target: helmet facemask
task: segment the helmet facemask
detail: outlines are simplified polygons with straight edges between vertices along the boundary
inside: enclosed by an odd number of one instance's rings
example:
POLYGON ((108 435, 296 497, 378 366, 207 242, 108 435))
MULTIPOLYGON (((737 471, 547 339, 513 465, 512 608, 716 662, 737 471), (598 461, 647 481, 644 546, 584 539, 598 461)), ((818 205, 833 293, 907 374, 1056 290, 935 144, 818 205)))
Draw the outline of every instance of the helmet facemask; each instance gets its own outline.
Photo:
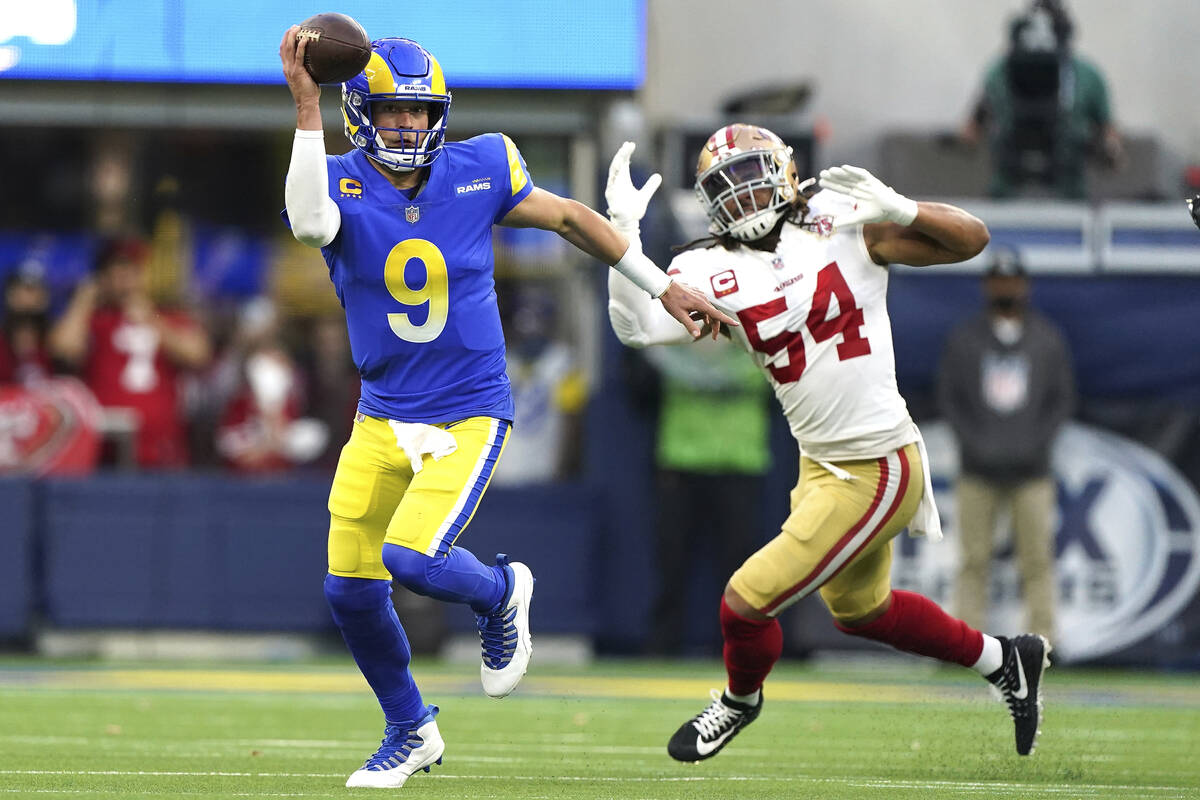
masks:
POLYGON ((413 41, 401 39, 385 39, 374 42, 372 59, 363 73, 342 84, 342 108, 346 135, 353 145, 374 161, 394 172, 409 172, 427 166, 440 154, 444 141, 451 100, 450 92, 446 91, 440 67, 430 54, 413 41), (428 108, 429 117, 428 128, 416 129, 382 128, 375 125, 374 112, 375 103, 389 102, 422 103, 428 108), (381 131, 417 134, 415 143, 388 147, 384 141, 381 131))
POLYGON ((368 94, 361 100, 362 95, 352 94, 347 102, 353 103, 358 99, 362 109, 361 118, 365 121, 350 138, 353 144, 363 150, 366 155, 390 170, 398 172, 409 172, 427 165, 437 157, 443 144, 450 99, 448 94, 444 100, 433 100, 421 95, 390 93, 368 94), (390 128, 377 125, 374 119, 374 105, 391 101, 419 102, 427 106, 429 115, 429 128, 390 128), (416 137, 413 145, 402 143, 389 148, 385 143, 382 132, 415 133, 416 137), (368 146, 360 145, 360 137, 368 146))
POLYGON ((717 236, 727 234, 743 241, 754 241, 769 232, 786 213, 795 199, 796 193, 787 175, 791 149, 786 150, 787 160, 781 164, 774 153, 762 150, 746 152, 716 163, 696 180, 696 191, 710 218, 710 231, 717 236))
POLYGON ((717 236, 728 235, 742 241, 754 241, 769 233, 789 211, 798 197, 798 180, 791 150, 774 134, 764 128, 736 123, 721 129, 710 138, 701 153, 695 191, 710 220, 710 233, 717 236))

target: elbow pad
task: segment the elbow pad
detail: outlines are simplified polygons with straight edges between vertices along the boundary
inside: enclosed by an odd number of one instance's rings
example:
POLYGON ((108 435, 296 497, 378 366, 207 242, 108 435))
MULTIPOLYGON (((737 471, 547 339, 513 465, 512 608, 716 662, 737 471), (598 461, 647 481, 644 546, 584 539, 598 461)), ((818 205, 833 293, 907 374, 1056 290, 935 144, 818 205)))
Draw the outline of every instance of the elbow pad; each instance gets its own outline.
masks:
POLYGON ((637 317, 617 302, 611 300, 608 304, 608 312, 610 324, 614 332, 623 345, 640 349, 647 346, 647 339, 638 321, 637 317))
POLYGON ((340 226, 340 212, 332 199, 325 197, 318 211, 312 214, 292 218, 289 213, 293 236, 298 241, 307 246, 318 248, 326 246, 335 239, 340 226))

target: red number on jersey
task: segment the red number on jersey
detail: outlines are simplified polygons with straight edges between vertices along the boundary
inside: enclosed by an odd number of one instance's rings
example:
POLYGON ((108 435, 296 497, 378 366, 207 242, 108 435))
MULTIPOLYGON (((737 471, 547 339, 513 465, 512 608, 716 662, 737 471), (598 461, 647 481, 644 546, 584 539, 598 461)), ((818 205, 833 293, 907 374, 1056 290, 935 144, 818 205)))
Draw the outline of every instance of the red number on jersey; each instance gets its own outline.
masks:
MULTIPOLYGON (((852 293, 835 262, 831 262, 818 273, 812 305, 806 323, 815 341, 822 342, 840 333, 844 339, 837 348, 840 361, 869 354, 871 350, 869 342, 861 333, 860 329, 864 323, 863 309, 857 307, 852 293), (837 297, 839 314, 832 319, 827 319, 831 297, 837 297)), ((787 311, 786 297, 779 297, 737 313, 753 350, 772 356, 787 348, 787 364, 770 364, 768 369, 777 382, 786 383, 798 381, 807 365, 802 333, 787 330, 768 339, 762 339, 758 331, 758 323, 775 317, 787 311)))
POLYGON ((765 303, 738 311, 738 317, 754 350, 770 355, 775 354, 786 347, 788 360, 786 364, 771 364, 767 368, 778 383, 796 382, 800 379, 806 364, 803 337, 799 332, 785 331, 768 339, 762 339, 757 328, 758 323, 780 315, 787 310, 786 298, 781 296, 765 303))
POLYGON ((860 329, 864 323, 863 310, 856 306, 854 296, 834 261, 818 272, 817 283, 810 312, 807 319, 807 325, 815 341, 822 342, 840 333, 844 339, 837 346, 839 360, 845 360, 871 353, 869 341, 861 335, 860 329), (831 295, 837 298, 839 311, 838 316, 827 320, 831 295))

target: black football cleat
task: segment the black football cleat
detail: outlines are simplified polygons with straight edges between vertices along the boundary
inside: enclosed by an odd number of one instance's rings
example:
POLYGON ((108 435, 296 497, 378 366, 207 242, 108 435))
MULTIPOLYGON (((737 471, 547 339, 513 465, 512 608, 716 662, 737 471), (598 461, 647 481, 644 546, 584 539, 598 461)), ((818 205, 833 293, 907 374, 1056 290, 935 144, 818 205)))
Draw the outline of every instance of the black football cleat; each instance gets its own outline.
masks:
POLYGON ((711 693, 712 701, 708 707, 679 728, 668 743, 668 753, 673 759, 684 762, 696 762, 715 756, 742 729, 755 720, 761 712, 763 702, 762 691, 756 706, 735 702, 715 689, 711 693))
POLYGON ((1003 648, 1003 660, 1001 668, 986 677, 991 682, 1007 705, 1015 726, 1015 738, 1016 750, 1019 755, 1028 755, 1034 750, 1041 725, 1043 708, 1041 686, 1043 673, 1049 665, 1050 644, 1043 636, 1035 634, 1024 634, 1011 638, 999 637, 1003 648))

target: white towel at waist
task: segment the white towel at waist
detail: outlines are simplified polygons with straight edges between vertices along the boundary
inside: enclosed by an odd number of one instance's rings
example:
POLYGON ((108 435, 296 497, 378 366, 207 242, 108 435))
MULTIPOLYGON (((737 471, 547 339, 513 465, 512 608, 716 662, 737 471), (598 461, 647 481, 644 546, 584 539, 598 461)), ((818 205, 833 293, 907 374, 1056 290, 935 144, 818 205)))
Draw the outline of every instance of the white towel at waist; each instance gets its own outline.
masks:
POLYGON ((414 474, 419 473, 423 467, 423 457, 429 455, 436 461, 457 451, 457 443, 453 435, 447 431, 434 426, 421 423, 409 423, 387 420, 395 435, 398 447, 402 449, 410 461, 414 474))
POLYGON ((914 423, 913 428, 917 437, 916 442, 922 463, 923 471, 924 488, 922 498, 909 525, 909 535, 915 537, 924 536, 932 542, 940 542, 943 538, 939 515, 934 498, 931 477, 932 470, 923 439, 917 427, 914 423))
MULTIPOLYGON (((939 514, 936 507, 931 480, 931 468, 923 439, 917 426, 913 424, 913 431, 923 467, 923 491, 921 500, 908 527, 910 537, 926 537, 932 542, 940 542, 943 538, 939 514)), ((816 462, 842 480, 852 480, 854 476, 835 464, 822 460, 816 462)))

